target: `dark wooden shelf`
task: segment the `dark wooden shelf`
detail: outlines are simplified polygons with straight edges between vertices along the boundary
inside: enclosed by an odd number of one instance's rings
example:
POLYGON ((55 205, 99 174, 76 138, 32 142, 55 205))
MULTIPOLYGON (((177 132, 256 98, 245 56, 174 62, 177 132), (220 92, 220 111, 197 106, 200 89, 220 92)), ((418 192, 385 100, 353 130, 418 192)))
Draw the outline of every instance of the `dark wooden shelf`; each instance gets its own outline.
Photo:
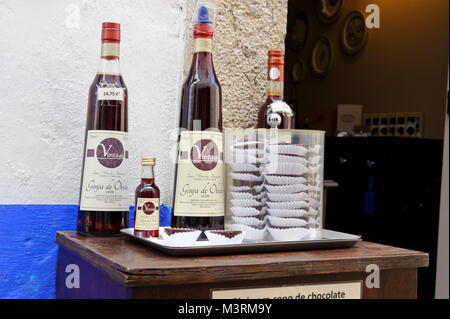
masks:
MULTIPOLYGON (((308 282, 308 278, 317 280, 323 275, 325 280, 344 274, 365 274, 366 265, 375 264, 383 271, 408 270, 416 271, 418 267, 426 267, 428 263, 428 255, 424 253, 366 242, 357 243, 354 247, 343 249, 254 254, 196 257, 172 257, 121 237, 110 238, 88 237, 82 236, 73 231, 58 231, 56 240, 60 247, 57 274, 57 296, 62 297, 71 297, 58 288, 65 273, 62 265, 76 260, 98 270, 118 284, 128 289, 136 287, 157 287, 186 285, 188 288, 197 285, 204 287, 231 286, 241 286, 248 281, 250 286, 254 286, 259 282, 267 284, 271 282, 308 282), (291 280, 294 278, 302 280, 291 280)), ((158 293, 154 297, 165 297, 164 293, 158 293)), ((179 293, 173 291, 173 297, 180 297, 179 293)), ((349 275, 342 278, 350 279, 356 276, 349 275)), ((191 291, 195 297, 199 295, 191 291)))

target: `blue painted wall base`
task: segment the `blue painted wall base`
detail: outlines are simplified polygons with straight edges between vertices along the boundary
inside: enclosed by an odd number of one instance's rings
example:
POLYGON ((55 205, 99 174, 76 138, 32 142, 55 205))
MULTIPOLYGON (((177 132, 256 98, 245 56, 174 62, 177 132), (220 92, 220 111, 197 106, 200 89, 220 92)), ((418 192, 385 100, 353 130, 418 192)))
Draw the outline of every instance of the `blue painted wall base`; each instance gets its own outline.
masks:
MULTIPOLYGON (((55 272, 58 247, 55 240, 57 230, 75 230, 78 209, 78 205, 0 205, 0 299, 17 298, 28 299, 32 298, 47 299, 55 297, 55 272)), ((170 225, 171 209, 161 204, 161 214, 160 223, 162 227, 170 225)), ((133 207, 130 207, 130 228, 134 221, 133 207)))

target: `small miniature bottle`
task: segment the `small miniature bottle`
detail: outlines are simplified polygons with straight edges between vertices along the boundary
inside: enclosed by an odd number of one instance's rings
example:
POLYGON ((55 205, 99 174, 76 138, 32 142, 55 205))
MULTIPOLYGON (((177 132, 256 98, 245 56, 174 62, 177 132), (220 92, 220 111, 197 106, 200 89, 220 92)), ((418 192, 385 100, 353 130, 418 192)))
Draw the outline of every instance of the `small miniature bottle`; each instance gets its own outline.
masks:
POLYGON ((142 167, 141 184, 136 188, 135 195, 134 235, 145 238, 154 237, 159 237, 159 225, 160 203, 160 189, 155 185, 154 168, 156 161, 154 157, 143 157, 141 163, 142 167))

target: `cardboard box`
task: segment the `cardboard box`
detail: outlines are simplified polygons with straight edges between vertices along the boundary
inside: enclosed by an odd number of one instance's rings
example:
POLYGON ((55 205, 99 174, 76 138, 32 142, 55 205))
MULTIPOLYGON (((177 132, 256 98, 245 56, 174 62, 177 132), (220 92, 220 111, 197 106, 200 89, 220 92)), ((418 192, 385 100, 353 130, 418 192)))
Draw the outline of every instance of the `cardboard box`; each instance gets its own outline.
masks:
POLYGON ((348 131, 354 131, 354 126, 361 126, 362 122, 362 115, 363 105, 341 104, 337 106, 337 132, 348 131))

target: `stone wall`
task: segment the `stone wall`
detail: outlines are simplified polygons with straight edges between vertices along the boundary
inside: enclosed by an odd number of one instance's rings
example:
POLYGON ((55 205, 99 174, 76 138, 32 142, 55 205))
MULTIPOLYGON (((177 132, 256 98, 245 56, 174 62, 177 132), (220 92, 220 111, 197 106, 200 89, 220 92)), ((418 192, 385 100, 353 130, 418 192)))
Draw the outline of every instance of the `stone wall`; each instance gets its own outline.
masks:
MULTIPOLYGON (((286 33, 287 13, 287 0, 217 0, 219 4, 213 45, 214 63, 216 72, 223 91, 223 105, 224 127, 247 128, 255 126, 259 107, 265 101, 267 70, 267 50, 272 49, 284 49, 284 41, 286 33)), ((185 75, 189 69, 192 51, 191 32, 186 32, 186 42, 185 75)), ((188 11, 186 21, 188 26, 191 22, 196 0, 188 0, 188 11)))

